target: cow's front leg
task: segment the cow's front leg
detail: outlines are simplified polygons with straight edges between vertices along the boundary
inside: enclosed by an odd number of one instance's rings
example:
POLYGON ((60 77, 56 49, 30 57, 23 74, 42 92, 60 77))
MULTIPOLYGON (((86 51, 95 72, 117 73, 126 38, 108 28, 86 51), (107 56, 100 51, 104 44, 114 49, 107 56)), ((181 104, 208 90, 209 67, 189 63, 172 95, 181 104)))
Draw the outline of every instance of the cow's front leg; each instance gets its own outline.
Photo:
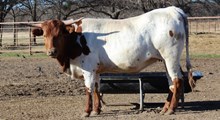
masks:
POLYGON ((100 114, 101 110, 101 106, 100 97, 99 87, 99 83, 95 83, 94 97, 94 103, 92 115, 96 115, 100 114))
POLYGON ((87 100, 86 98, 85 112, 82 117, 89 117, 91 113, 93 105, 93 101, 92 97, 93 99, 93 95, 95 84, 95 77, 93 76, 96 76, 95 73, 86 71, 83 71, 83 75, 85 79, 86 94, 87 100))
POLYGON ((86 98, 85 112, 82 117, 89 117, 92 110, 92 95, 90 91, 89 92, 89 88, 86 88, 86 94, 87 100, 86 98))
POLYGON ((176 78, 176 79, 173 80, 173 86, 174 84, 173 92, 169 108, 168 109, 165 114, 165 115, 169 115, 174 114, 175 109, 178 107, 178 104, 181 92, 183 85, 182 87, 182 83, 181 79, 176 78))

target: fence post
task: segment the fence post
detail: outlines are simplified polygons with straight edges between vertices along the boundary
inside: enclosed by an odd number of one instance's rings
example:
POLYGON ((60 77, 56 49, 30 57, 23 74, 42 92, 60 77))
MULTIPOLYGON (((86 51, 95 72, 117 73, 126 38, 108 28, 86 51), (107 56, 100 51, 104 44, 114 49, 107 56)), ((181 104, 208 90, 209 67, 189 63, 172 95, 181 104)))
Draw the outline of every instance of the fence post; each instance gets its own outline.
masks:
POLYGON ((32 48, 31 43, 32 45, 31 41, 32 43, 31 34, 31 27, 29 27, 29 55, 32 55, 31 46, 32 48))
POLYGON ((13 37, 14 41, 14 46, 17 46, 17 36, 16 38, 17 34, 17 33, 15 21, 13 23, 13 33, 14 37, 13 35, 14 39, 13 37))
POLYGON ((2 46, 2 41, 3 37, 2 33, 3 35, 3 28, 2 30, 3 25, 1 23, 0 26, 0 46, 2 46))
POLYGON ((189 22, 188 21, 189 25, 189 32, 191 35, 192 29, 191 20, 188 20, 189 22))
POLYGON ((18 42, 19 44, 18 39, 18 25, 15 26, 16 34, 16 46, 18 46, 18 42))
POLYGON ((196 23, 196 34, 199 32, 197 31, 198 29, 198 20, 196 23))
POLYGON ((208 22, 209 26, 208 24, 209 28, 209 34, 211 32, 210 27, 211 29, 210 24, 210 19, 208 19, 208 22))
POLYGON ((205 27, 204 29, 205 25, 205 22, 201 22, 204 23, 202 25, 203 29, 203 33, 205 33, 205 27))

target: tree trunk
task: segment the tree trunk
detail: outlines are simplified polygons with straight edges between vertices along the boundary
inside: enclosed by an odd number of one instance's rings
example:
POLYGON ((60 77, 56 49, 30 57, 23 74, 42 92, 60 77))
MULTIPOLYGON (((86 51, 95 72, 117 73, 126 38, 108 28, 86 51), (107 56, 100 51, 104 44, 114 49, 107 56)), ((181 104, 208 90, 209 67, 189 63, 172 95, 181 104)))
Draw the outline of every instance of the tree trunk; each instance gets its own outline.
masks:
POLYGON ((2 45, 2 33, 3 33, 2 29, 2 25, 0 23, 0 48, 2 45))

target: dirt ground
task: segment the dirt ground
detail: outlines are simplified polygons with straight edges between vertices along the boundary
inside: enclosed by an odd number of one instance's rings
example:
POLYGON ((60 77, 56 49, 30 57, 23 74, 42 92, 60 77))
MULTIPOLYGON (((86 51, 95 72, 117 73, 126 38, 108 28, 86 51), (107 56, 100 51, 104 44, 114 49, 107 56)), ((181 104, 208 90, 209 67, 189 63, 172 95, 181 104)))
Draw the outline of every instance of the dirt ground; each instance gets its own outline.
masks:
MULTIPOLYGON (((49 58, 33 58, 13 57, 11 58, 0 58, 0 120, 68 120, 77 120, 81 119, 98 120, 141 120, 145 119, 156 120, 164 119, 171 120, 220 120, 220 78, 219 80, 220 72, 220 58, 204 59, 192 59, 192 63, 194 67, 194 70, 199 70, 203 72, 204 77, 197 82, 196 92, 193 92, 185 94, 185 109, 178 108, 175 115, 165 116, 158 113, 161 109, 166 98, 167 94, 146 94, 145 99, 145 107, 143 112, 139 112, 135 108, 139 102, 139 94, 104 94, 104 100, 108 104, 102 107, 102 113, 98 116, 92 116, 88 118, 81 118, 84 108, 85 98, 83 81, 71 80, 65 75, 60 72, 60 68, 58 65, 56 60, 49 58)), ((164 67, 162 63, 157 63, 145 69, 148 71, 164 71, 164 67)), ((183 67, 185 63, 182 61, 183 67)))

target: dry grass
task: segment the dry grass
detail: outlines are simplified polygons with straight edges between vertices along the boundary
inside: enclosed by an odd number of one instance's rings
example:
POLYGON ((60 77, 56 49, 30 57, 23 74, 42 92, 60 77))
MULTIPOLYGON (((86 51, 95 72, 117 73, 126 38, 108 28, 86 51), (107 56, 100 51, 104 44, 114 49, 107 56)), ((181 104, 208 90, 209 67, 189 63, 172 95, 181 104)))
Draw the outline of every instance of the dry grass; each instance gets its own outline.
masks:
MULTIPOLYGON (((18 42, 19 45, 26 45, 24 44, 28 45, 30 43, 30 35, 28 31, 20 31, 15 34, 17 34, 17 38, 16 38, 18 42)), ((14 43, 14 34, 11 32, 5 32, 1 35, 3 35, 2 38, 3 39, 2 42, 3 45, 13 45, 14 43)), ((39 37, 35 37, 37 38, 37 42, 39 43, 43 43, 43 37, 41 36, 39 37)), ((31 35, 32 38, 34 36, 32 35, 31 35)))
POLYGON ((205 54, 220 55, 220 34, 201 34, 197 35, 190 35, 189 39, 190 43, 189 42, 190 48, 190 53, 193 55, 197 55, 195 54, 200 55, 205 54))

